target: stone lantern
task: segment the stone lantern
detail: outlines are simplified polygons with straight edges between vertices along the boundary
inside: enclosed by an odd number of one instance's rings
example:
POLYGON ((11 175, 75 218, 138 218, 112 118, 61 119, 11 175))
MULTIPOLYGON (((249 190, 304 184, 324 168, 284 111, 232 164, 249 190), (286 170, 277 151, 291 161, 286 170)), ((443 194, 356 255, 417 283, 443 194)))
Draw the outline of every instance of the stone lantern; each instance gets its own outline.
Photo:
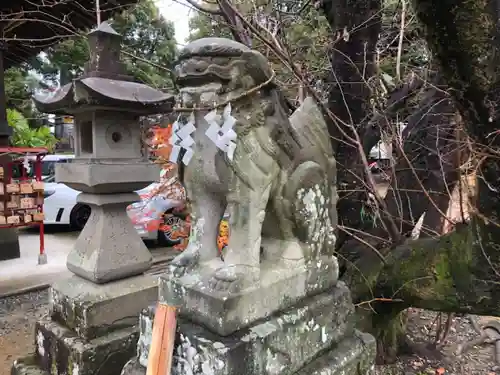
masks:
POLYGON ((112 29, 108 23, 103 23, 89 34, 90 58, 81 77, 62 87, 51 97, 35 97, 36 106, 41 112, 74 115, 75 159, 70 163, 56 166, 56 180, 82 192, 78 197, 78 202, 91 206, 91 215, 67 259, 67 268, 77 275, 96 283, 103 283, 143 273, 151 266, 152 256, 133 226, 126 212, 126 206, 139 199, 136 191, 159 179, 159 167, 150 162, 141 141, 140 116, 172 111, 175 97, 134 81, 132 77, 126 75, 124 66, 120 59, 122 37, 112 29))
POLYGON ((158 277, 144 272, 151 266, 152 257, 127 215, 126 206, 140 199, 135 192, 161 177, 159 168, 148 160, 148 155, 143 151, 139 121, 141 115, 169 112, 173 109, 174 97, 137 82, 127 76, 120 60, 120 47, 122 39, 106 22, 88 35, 92 55, 81 77, 62 87, 52 97, 35 97, 35 103, 42 112, 74 116, 75 156, 71 163, 56 166, 56 180, 80 191, 78 202, 91 206, 91 215, 68 257, 67 266, 75 274, 54 283, 50 290, 50 316, 41 318, 35 325, 35 348, 34 353, 15 361, 12 374, 40 373, 89 375, 94 374, 119 375, 123 366, 136 352, 137 334, 136 317, 144 307, 156 302, 158 297, 158 277))

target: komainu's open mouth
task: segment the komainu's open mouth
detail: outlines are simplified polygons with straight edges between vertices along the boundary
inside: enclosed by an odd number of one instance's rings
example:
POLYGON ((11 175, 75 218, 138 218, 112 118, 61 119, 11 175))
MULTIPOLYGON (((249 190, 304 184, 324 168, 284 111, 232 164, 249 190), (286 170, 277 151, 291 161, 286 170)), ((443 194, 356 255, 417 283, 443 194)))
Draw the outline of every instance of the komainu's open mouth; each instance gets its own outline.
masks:
POLYGON ((230 78, 222 76, 210 71, 206 71, 201 73, 195 72, 197 73, 192 72, 180 73, 177 77, 176 82, 179 86, 184 87, 198 87, 206 84, 213 83, 220 83, 224 85, 230 82, 231 80, 230 78))

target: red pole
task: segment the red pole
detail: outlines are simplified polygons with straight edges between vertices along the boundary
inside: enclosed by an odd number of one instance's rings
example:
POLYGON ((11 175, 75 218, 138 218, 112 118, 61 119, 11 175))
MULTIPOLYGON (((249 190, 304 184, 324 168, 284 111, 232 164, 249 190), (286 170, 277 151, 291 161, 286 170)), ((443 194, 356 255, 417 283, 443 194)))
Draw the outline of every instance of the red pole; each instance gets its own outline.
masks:
MULTIPOLYGON (((36 181, 41 181, 42 179, 41 157, 42 156, 38 155, 36 157, 35 167, 35 171, 36 181)), ((44 244, 44 221, 42 220, 39 225, 40 239, 40 255, 43 255, 45 251, 44 244)), ((41 213, 43 213, 43 200, 42 200, 39 208, 41 213)), ((42 194, 42 199, 43 197, 43 192, 39 192, 38 195, 40 199, 40 194, 42 194)))

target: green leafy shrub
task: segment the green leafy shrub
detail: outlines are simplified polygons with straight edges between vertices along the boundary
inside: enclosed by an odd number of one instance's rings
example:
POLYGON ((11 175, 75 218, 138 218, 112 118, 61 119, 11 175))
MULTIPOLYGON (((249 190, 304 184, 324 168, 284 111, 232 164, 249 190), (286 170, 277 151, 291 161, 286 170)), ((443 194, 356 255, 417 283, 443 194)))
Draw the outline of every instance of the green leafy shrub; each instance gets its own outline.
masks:
POLYGON ((8 123, 13 129, 13 134, 11 138, 11 144, 16 147, 44 147, 52 151, 57 143, 57 139, 50 131, 49 127, 45 126, 37 128, 30 128, 27 120, 19 111, 12 109, 7 109, 7 119, 8 123))

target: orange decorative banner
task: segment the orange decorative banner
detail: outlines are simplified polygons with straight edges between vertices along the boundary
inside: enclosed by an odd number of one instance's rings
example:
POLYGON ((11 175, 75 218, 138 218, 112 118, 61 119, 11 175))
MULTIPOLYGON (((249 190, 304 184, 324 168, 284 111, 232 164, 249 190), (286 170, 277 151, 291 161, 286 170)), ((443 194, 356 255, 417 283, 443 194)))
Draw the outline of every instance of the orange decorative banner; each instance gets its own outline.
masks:
POLYGON ((169 124, 167 127, 163 128, 159 126, 152 127, 153 136, 150 144, 152 148, 152 152, 155 156, 163 158, 166 160, 169 160, 172 149, 172 145, 170 145, 169 140, 172 135, 172 124, 169 124))

